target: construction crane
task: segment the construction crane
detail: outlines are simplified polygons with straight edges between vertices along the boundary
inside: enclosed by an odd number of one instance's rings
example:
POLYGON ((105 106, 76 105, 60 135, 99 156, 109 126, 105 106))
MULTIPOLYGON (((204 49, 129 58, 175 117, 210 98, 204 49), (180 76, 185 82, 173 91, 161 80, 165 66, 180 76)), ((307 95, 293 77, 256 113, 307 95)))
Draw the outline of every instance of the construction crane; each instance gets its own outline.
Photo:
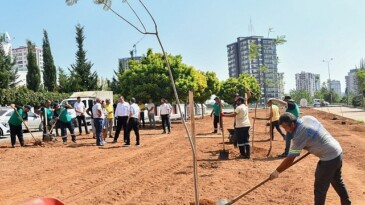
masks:
POLYGON ((130 50, 130 52, 132 58, 137 56, 137 44, 141 41, 143 40, 146 35, 142 35, 144 36, 140 39, 134 44, 133 43, 133 48, 134 49, 130 50))

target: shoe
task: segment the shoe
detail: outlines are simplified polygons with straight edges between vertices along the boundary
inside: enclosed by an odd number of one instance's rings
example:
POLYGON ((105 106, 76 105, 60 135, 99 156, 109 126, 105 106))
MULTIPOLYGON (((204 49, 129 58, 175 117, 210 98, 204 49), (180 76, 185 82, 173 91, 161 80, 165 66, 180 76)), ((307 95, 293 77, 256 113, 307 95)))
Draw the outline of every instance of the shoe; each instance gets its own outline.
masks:
POLYGON ((117 143, 117 140, 113 140, 112 144, 113 142, 113 144, 117 143))
POLYGON ((76 143, 76 139, 73 139, 72 142, 76 143))
POLYGON ((93 136, 93 139, 96 139, 96 136, 93 136))
POLYGON ((15 145, 12 145, 11 148, 15 148, 15 145))
POLYGON ((102 144, 104 144, 104 145, 108 143, 108 142, 104 140, 103 142, 102 140, 102 144))
POLYGON ((283 153, 276 156, 282 158, 287 157, 287 154, 285 153, 283 153))
POLYGON ((217 133, 217 131, 213 131, 212 133, 217 133))
POLYGON ((104 146, 104 144, 98 144, 95 146, 104 146))
POLYGON ((135 146, 140 147, 140 143, 136 143, 135 146))
POLYGON ((79 135, 82 135, 82 133, 79 133, 79 135))
POLYGON ((87 135, 91 133, 90 132, 86 132, 87 135))
POLYGON ((244 155, 241 154, 235 158, 239 159, 244 159, 248 158, 244 155))
POLYGON ((166 131, 164 131, 160 134, 166 134, 166 131))
POLYGON ((110 138, 114 138, 111 134, 109 137, 110 138))
POLYGON ((124 147, 130 147, 130 144, 124 143, 126 144, 122 145, 124 147))
POLYGON ((67 141, 64 141, 63 144, 66 145, 67 145, 67 141))

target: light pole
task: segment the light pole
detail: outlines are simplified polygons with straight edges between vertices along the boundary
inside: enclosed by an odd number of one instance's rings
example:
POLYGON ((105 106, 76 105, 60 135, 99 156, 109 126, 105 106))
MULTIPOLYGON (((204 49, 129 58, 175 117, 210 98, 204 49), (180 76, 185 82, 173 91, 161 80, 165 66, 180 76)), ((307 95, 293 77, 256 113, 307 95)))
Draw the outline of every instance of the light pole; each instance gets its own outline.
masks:
POLYGON ((326 62, 328 66, 329 83, 330 100, 330 104, 332 104, 332 94, 331 85, 330 70, 330 61, 334 60, 332 59, 334 58, 331 58, 327 60, 323 59, 323 62, 326 62))

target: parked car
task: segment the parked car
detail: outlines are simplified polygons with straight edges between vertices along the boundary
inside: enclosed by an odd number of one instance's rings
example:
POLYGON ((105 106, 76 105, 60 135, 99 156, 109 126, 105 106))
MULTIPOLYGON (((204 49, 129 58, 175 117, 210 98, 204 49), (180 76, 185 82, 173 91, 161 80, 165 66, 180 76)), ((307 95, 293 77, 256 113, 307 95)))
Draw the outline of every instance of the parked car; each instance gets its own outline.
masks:
POLYGON ((325 101, 323 101, 322 103, 321 101, 321 106, 324 107, 325 106, 329 106, 329 102, 325 101))
POLYGON ((321 100, 319 99, 313 99, 313 107, 317 107, 321 106, 321 100))
MULTIPOLYGON (((42 127, 42 122, 40 116, 30 111, 28 113, 28 123, 29 129, 33 130, 42 131, 43 125, 42 127)), ((9 107, 0 107, 0 120, 1 124, 7 123, 14 111, 15 110, 9 107)), ((23 130, 27 130, 27 128, 22 123, 23 130)), ((9 132, 10 134, 10 131, 9 132)))
POLYGON ((10 133, 10 128, 7 122, 0 122, 0 137, 5 135, 9 135, 10 133))

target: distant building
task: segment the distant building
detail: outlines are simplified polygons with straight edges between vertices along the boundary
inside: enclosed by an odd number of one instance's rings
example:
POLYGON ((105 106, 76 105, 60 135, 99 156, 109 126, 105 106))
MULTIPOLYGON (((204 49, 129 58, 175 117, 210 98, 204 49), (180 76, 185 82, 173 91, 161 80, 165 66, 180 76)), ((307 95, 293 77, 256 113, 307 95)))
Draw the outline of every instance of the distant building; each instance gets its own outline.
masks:
POLYGON ((332 90, 336 93, 341 97, 342 96, 341 89, 341 84, 339 80, 331 80, 330 83, 327 83, 328 90, 332 90))
MULTIPOLYGON (((16 62, 16 66, 18 69, 19 81, 18 86, 26 85, 26 76, 28 71, 27 67, 28 65, 27 57, 28 53, 28 47, 26 46, 22 46, 17 48, 12 49, 12 55, 16 62)), ((40 48, 35 47, 36 51, 36 60, 37 64, 39 67, 41 75, 41 84, 43 84, 43 50, 40 48)))
POLYGON ((10 35, 6 32, 4 33, 0 33, 0 42, 1 46, 5 53, 5 55, 12 55, 12 47, 10 35))
POLYGON ((356 73, 357 69, 351 69, 348 73, 348 74, 349 75, 345 76, 346 84, 346 89, 349 94, 358 94, 359 92, 358 85, 358 81, 356 77, 356 73))
POLYGON ((295 74, 296 86, 296 90, 305 90, 313 97, 315 92, 320 90, 320 76, 319 74, 315 74, 302 71, 303 72, 295 74))
POLYGON ((130 60, 135 60, 141 62, 142 58, 141 56, 135 56, 137 57, 133 57, 133 59, 131 57, 127 58, 124 58, 118 59, 119 64, 124 72, 126 70, 129 69, 129 62, 130 60))
MULTIPOLYGON (((278 73, 277 64, 277 57, 275 39, 269 38, 265 38, 261 36, 250 36, 248 37, 238 37, 236 42, 227 45, 228 68, 229 73, 229 77, 237 77, 243 73, 247 73, 254 76, 257 80, 261 86, 263 98, 266 92, 266 98, 281 98, 282 94, 280 88, 280 77, 284 77, 278 73), (249 58, 250 50, 250 41, 258 46, 258 51, 259 53, 257 58, 251 61, 249 58), (267 66, 267 72, 263 73, 260 69, 263 65, 267 66), (272 82, 266 84, 265 82, 272 82)), ((263 103, 267 100, 267 99, 261 102, 263 103)))

